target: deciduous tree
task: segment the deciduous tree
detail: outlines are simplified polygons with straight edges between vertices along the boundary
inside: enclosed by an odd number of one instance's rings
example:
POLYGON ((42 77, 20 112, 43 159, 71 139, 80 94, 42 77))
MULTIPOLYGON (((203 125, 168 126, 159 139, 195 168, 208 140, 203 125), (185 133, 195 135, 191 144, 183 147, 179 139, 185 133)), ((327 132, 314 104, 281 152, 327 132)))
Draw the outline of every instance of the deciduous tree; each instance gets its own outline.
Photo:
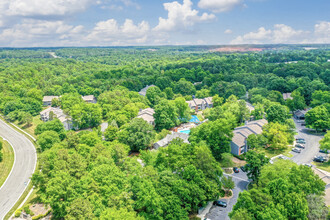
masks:
POLYGON ((320 131, 325 130, 330 128, 330 116, 328 110, 323 106, 318 106, 308 111, 305 116, 306 126, 310 128, 317 130, 315 131, 320 131))
POLYGON ((130 146, 131 150, 137 152, 142 149, 142 150, 147 148, 150 144, 153 139, 155 134, 153 130, 153 126, 141 118, 135 118, 129 123, 123 126, 119 132, 118 133, 118 140, 121 142, 126 144, 130 146))

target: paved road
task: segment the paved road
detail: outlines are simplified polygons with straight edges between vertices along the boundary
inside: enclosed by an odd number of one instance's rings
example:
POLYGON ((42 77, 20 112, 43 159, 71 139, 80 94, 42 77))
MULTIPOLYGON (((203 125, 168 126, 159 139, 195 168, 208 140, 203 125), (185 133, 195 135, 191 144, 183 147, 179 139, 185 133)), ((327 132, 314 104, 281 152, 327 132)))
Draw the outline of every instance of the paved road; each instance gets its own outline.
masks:
POLYGON ((294 155, 291 159, 293 161, 298 164, 307 163, 311 163, 316 155, 322 155, 322 153, 319 153, 319 142, 323 137, 323 135, 317 134, 304 126, 303 126, 295 120, 296 127, 297 133, 296 138, 303 138, 306 140, 305 149, 302 149, 301 153, 290 152, 294 155))
POLYGON ((226 176, 232 176, 233 180, 235 183, 235 187, 233 190, 233 197, 229 199, 221 199, 222 201, 226 201, 227 203, 227 207, 225 208, 217 206, 212 206, 212 207, 209 212, 205 217, 210 219, 213 220, 229 220, 228 214, 232 211, 233 207, 236 203, 238 198, 239 192, 241 192, 247 188, 248 182, 248 178, 246 174, 240 170, 240 172, 238 173, 234 173, 230 175, 224 174, 226 176))
POLYGON ((0 189, 0 219, 2 220, 5 216, 15 204, 25 190, 30 180, 30 178, 35 169, 37 157, 35 148, 31 141, 22 134, 18 132, 4 122, 0 118, 0 136, 7 140, 11 144, 14 149, 15 155, 15 160, 13 168, 9 176, 4 184, 0 189))

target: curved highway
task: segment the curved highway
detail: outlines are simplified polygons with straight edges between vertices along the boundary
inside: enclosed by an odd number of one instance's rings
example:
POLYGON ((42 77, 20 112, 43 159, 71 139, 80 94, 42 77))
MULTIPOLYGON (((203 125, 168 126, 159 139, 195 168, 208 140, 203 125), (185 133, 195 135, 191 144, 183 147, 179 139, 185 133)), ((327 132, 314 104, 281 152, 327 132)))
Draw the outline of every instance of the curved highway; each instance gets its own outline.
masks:
POLYGON ((37 156, 35 148, 32 142, 26 137, 22 134, 17 131, 0 119, 0 136, 6 140, 10 143, 14 150, 15 155, 15 159, 14 164, 12 170, 7 179, 0 189, 0 220, 2 220, 5 216, 15 204, 21 196, 27 187, 30 181, 30 178, 34 172, 37 160, 37 156))

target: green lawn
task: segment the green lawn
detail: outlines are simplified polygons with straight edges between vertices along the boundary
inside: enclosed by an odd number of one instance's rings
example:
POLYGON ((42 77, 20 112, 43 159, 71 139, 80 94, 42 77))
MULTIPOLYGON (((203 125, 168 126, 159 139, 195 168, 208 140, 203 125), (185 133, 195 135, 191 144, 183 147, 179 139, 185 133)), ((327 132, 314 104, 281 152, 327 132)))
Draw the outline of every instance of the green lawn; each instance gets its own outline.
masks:
POLYGON ((14 161, 14 153, 12 148, 8 142, 7 141, 3 141, 3 150, 2 148, 3 156, 3 160, 4 161, 0 162, 0 188, 7 178, 12 168, 14 161))
POLYGON ((330 172, 330 163, 329 162, 321 163, 316 162, 312 162, 313 165, 316 165, 316 167, 325 171, 330 172))
POLYGON ((18 126, 25 131, 31 135, 36 138, 37 137, 34 133, 34 131, 38 124, 40 124, 44 122, 41 120, 39 115, 38 115, 34 117, 33 116, 33 121, 31 125, 31 126, 28 127, 24 124, 19 124, 18 121, 15 121, 14 124, 18 126))
POLYGON ((292 157, 294 156, 290 153, 289 152, 291 151, 291 147, 289 147, 285 150, 279 151, 278 150, 276 151, 268 149, 263 149, 265 148, 259 149, 256 151, 260 153, 265 153, 266 156, 270 158, 272 158, 273 157, 281 154, 288 157, 292 157))

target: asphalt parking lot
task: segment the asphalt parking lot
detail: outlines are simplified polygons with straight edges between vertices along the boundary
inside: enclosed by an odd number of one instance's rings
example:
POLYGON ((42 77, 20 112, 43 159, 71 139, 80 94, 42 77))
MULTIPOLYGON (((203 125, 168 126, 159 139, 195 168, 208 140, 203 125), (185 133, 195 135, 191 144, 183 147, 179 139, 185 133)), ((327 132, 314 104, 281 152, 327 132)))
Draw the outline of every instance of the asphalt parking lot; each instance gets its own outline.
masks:
MULTIPOLYGON (((297 122, 297 120, 294 120, 296 127, 297 134, 294 138, 304 138, 306 142, 305 149, 301 149, 301 153, 289 152, 294 156, 290 158, 284 156, 283 155, 284 159, 288 159, 293 161, 298 164, 303 164, 305 163, 310 164, 313 160, 316 155, 327 155, 319 152, 319 141, 323 138, 323 134, 318 134, 309 129, 297 122)), ((224 174, 226 176, 232 176, 235 183, 235 187, 233 190, 233 197, 229 199, 220 199, 227 202, 227 207, 225 208, 217 206, 212 206, 208 214, 205 215, 206 218, 213 220, 230 220, 228 214, 232 211, 233 207, 236 203, 238 198, 239 192, 245 191, 249 182, 246 173, 242 172, 240 168, 240 172, 231 174, 230 175, 224 174)))
POLYGON ((306 142, 305 147, 305 149, 301 149, 301 153, 289 152, 294 155, 291 159, 293 161, 298 164, 308 163, 310 164, 313 160, 316 155, 326 155, 324 154, 319 152, 319 142, 323 137, 323 135, 316 133, 297 122, 297 120, 294 120, 296 125, 296 130, 298 134, 294 137, 299 138, 304 138, 306 142))
POLYGON ((213 205, 209 212, 205 217, 212 220, 229 220, 228 214, 232 211, 234 205, 236 204, 238 197, 239 192, 241 192, 246 189, 249 182, 246 173, 241 171, 241 169, 239 169, 240 173, 235 173, 228 175, 229 174, 224 174, 224 176, 232 176, 232 178, 235 183, 235 188, 231 191, 233 191, 233 195, 234 196, 229 199, 221 199, 222 201, 226 201, 227 203, 227 207, 225 208, 213 205))

